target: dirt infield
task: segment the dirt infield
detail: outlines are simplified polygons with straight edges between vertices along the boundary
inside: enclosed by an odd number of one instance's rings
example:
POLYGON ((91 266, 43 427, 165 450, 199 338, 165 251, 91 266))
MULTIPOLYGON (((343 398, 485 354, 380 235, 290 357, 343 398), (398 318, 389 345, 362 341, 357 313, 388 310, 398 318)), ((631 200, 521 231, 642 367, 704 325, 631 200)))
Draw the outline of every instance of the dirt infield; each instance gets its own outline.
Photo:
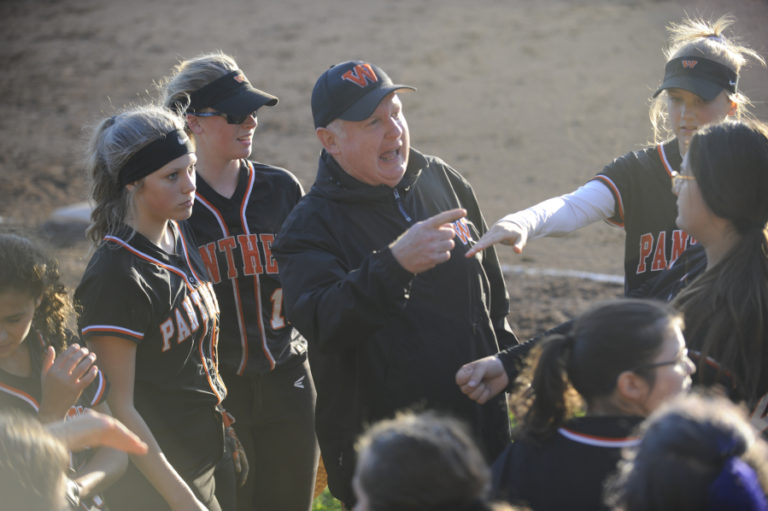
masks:
MULTIPOLYGON (((146 102, 154 93, 154 85, 179 59, 218 48, 233 55, 255 85, 280 97, 279 106, 261 111, 253 158, 293 170, 307 189, 312 183, 319 146, 313 135, 308 99, 314 79, 331 64, 351 58, 365 58, 382 66, 396 81, 419 87, 416 93, 402 95, 414 147, 439 155, 462 172, 474 185, 488 221, 552 195, 573 190, 615 157, 641 146, 651 138, 646 101, 662 76, 666 24, 688 13, 711 17, 732 12, 743 40, 763 54, 768 55, 768 0, 689 0, 682 2, 639 0, 391 0, 376 2, 341 0, 224 0, 215 3, 199 0, 136 0, 129 2, 94 0, 5 0, 0 3, 0 113, 0 214, 3 222, 35 230, 56 207, 84 200, 88 189, 80 160, 87 135, 87 126, 129 104, 146 102)), ((566 277, 508 274, 513 304, 511 318, 524 337, 566 319, 595 299, 621 294, 620 285, 566 277)), ((598 224, 562 239, 534 241, 520 257, 502 248, 502 263, 536 269, 564 269, 620 275, 622 271, 623 232, 598 224)), ((768 71, 753 65, 743 75, 740 86, 754 101, 758 117, 768 119, 768 71)), ((58 250, 71 285, 78 280, 89 246, 81 241, 58 250)))

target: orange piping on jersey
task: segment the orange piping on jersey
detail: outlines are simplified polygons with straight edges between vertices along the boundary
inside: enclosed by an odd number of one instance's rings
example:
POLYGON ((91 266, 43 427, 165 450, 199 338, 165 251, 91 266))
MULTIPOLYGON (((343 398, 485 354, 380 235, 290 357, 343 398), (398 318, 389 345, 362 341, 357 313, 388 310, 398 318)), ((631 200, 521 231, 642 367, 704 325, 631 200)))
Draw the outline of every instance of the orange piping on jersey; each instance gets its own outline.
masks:
MULTIPOLYGON (((190 293, 196 292, 195 287, 190 283, 189 278, 185 272, 174 266, 162 262, 140 251, 121 239, 111 235, 106 235, 103 240, 111 241, 119 245, 136 256, 160 267, 181 277, 186 284, 187 288, 190 293)), ((207 324, 205 324, 201 335, 204 336, 207 332, 207 324)), ((188 254, 185 253, 185 257, 188 262, 188 254)), ((186 251, 186 247, 183 243, 184 250, 186 251)), ((87 329, 83 329, 83 333, 85 333, 87 329)), ((92 326, 86 328, 94 328, 92 326)))
POLYGON ((91 406, 95 406, 100 402, 103 397, 106 390, 106 386, 103 374, 101 370, 99 369, 97 374, 98 378, 98 387, 96 392, 91 402, 91 406))
MULTIPOLYGON (((273 370, 275 366, 275 361, 267 345, 265 328, 263 323, 261 298, 260 293, 260 276, 256 273, 253 277, 254 281, 254 291, 257 307, 256 315, 261 339, 262 350, 270 365, 270 370, 273 370)), ((240 210, 241 221, 243 230, 247 235, 251 235, 248 225, 245 213, 248 202, 253 189, 253 185, 255 180, 255 170, 249 160, 247 164, 249 175, 249 181, 247 191, 244 195, 240 210)), ((245 368, 244 363, 238 371, 241 375, 245 368)), ((268 261, 264 261, 266 267, 268 261)))
MULTIPOLYGON (((230 279, 232 286, 235 308, 240 335, 241 351, 242 355, 237 371, 237 375, 242 375, 249 357, 249 351, 246 327, 245 326, 244 314, 239 289, 238 280, 234 279, 230 279)), ((200 201, 209 211, 213 215, 220 227, 224 238, 229 238, 231 235, 227 227, 222 214, 214 205, 206 200, 201 195, 196 194, 200 201)))
MULTIPOLYGON (((218 371, 218 364, 215 350, 218 337, 217 320, 215 315, 216 311, 209 311, 209 318, 211 322, 211 335, 209 349, 216 373, 217 381, 221 384, 221 388, 226 392, 226 388, 223 383, 218 371)), ((202 354, 202 349, 203 339, 205 338, 207 325, 203 329, 200 345, 201 355, 201 360, 206 371, 209 384, 212 390, 217 397, 219 405, 223 401, 223 397, 219 393, 212 382, 204 357, 202 354)), ((203 282, 194 270, 192 263, 189 257, 186 241, 178 226, 176 226, 179 233, 183 248, 185 259, 190 270, 196 277, 200 286, 203 287, 203 282)), ((211 299, 216 300, 215 293, 211 292, 211 299)))
MULTIPOLYGON (((216 380, 220 386, 215 387, 213 383, 209 372, 205 363, 204 355, 202 349, 202 341, 200 347, 201 360, 204 365, 208 379, 209 384, 219 400, 217 404, 221 404, 228 392, 224 382, 219 371, 218 356, 218 337, 220 330, 218 327, 218 315, 220 312, 218 309, 218 304, 215 305, 217 309, 213 315, 209 314, 211 317, 212 329, 208 349, 215 371, 216 380), (222 396, 217 390, 217 388, 222 390, 224 394, 222 396)), ((217 300, 211 284, 209 282, 206 286, 207 292, 213 300, 217 300)))
POLYGON ((597 447, 616 448, 629 447, 638 445, 640 441, 640 437, 635 437, 615 438, 595 436, 577 432, 562 427, 557 430, 561 435, 573 441, 580 443, 597 447))
POLYGON ((223 218, 216 208, 206 199, 198 192, 195 193, 196 200, 203 204, 214 216, 216 220, 225 236, 225 237, 229 237, 229 232, 223 220, 223 218))
POLYGON ((176 267, 162 262, 136 249, 121 239, 111 235, 104 236, 104 240, 105 240, 114 242, 138 257, 167 270, 181 277, 187 285, 189 290, 193 292, 194 288, 190 282, 188 277, 183 271, 176 267))
POLYGON ((662 144, 657 144, 657 151, 659 155, 661 161, 670 179, 674 171, 666 156, 665 151, 662 144))
POLYGON ((0 391, 1 391, 14 396, 24 401, 34 408, 35 412, 39 412, 39 404, 35 398, 25 392, 11 386, 1 383, 0 384, 0 391))
POLYGON ((144 334, 140 332, 133 331, 126 328, 113 325, 90 325, 83 328, 81 332, 82 335, 88 334, 94 332, 119 333, 141 340, 144 338, 144 334))
MULTIPOLYGON (((117 237, 111 236, 104 236, 105 240, 113 241, 138 257, 146 260, 180 276, 186 284, 190 293, 196 292, 194 287, 189 281, 188 276, 181 270, 173 266, 164 263, 136 249, 117 237)), ((220 403, 224 399, 217 390, 212 380, 202 351, 203 339, 206 333, 207 324, 205 325, 199 345, 200 352, 204 370, 210 387, 220 403)), ((216 327, 216 318, 209 315, 212 329, 211 336, 215 335, 216 327)), ((183 236, 180 236, 182 240, 182 245, 185 252, 185 259, 189 266, 189 257, 187 253, 186 245, 183 240, 183 236)), ((194 275, 194 271, 190 266, 190 270, 194 275)), ((200 288, 204 284, 200 281, 200 288)), ((204 301, 206 299, 200 298, 204 301)))
MULTIPOLYGON (((198 350, 201 362, 206 375, 207 380, 210 388, 217 398, 217 405, 222 403, 224 398, 218 390, 216 385, 213 381, 206 361, 204 352, 202 338, 200 344, 199 342, 198 350)), ((216 330, 215 319, 213 321, 214 323, 212 331, 212 338, 215 334, 216 330)), ((217 381, 221 381, 217 371, 216 375, 217 381)), ((211 360, 213 361, 213 356, 211 356, 211 360)))
POLYGON ((175 221, 171 221, 179 235, 183 249, 186 262, 190 271, 201 285, 204 281, 200 279, 199 275, 195 271, 188 254, 188 247, 185 239, 181 231, 175 221))
POLYGON ((216 372, 217 381, 221 387, 218 387, 224 390, 225 396, 229 393, 225 383, 222 378, 219 370, 218 349, 218 336, 220 331, 221 330, 217 329, 212 333, 209 348, 216 372))
POLYGON ((606 176, 601 175, 597 175, 592 179, 597 179, 608 187, 611 191, 614 196, 617 205, 619 210, 619 216, 621 220, 620 222, 609 219, 605 220, 610 223, 620 227, 624 227, 624 215, 623 202, 619 191, 615 184, 611 179, 606 176))
MULTIPOLYGON (((209 349, 216 373, 217 381, 222 382, 218 373, 218 367, 213 353, 214 339, 217 335, 217 320, 215 316, 215 311, 209 311, 209 318, 211 322, 211 337, 209 349)), ((206 332, 204 328, 200 342, 201 361, 206 372, 208 382, 211 389, 217 397, 218 405, 224 400, 211 380, 203 353, 202 347, 206 332)), ((193 266, 189 258, 188 249, 185 238, 177 226, 177 230, 181 240, 184 252, 185 259, 190 270, 196 277, 200 286, 203 287, 203 282, 194 270, 193 266)), ((211 298, 216 301, 215 293, 211 298)), ((226 388, 222 386, 221 388, 226 388)))

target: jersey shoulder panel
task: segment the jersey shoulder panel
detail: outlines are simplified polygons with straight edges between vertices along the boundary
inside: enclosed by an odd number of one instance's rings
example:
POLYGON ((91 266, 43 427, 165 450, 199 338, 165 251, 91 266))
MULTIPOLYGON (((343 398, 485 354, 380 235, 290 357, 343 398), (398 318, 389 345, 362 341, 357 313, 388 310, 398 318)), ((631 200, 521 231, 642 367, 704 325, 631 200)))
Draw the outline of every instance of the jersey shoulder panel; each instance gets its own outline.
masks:
POLYGON ((615 159, 593 178, 608 187, 616 200, 616 209, 613 216, 609 220, 613 223, 624 225, 627 212, 631 213, 644 205, 644 199, 651 191, 670 188, 670 175, 662 158, 665 153, 663 146, 659 145, 646 148, 628 153, 615 159))
POLYGON ((255 161, 249 161, 254 171, 272 179, 278 180, 282 182, 287 186, 295 187, 302 190, 302 185, 296 176, 288 170, 281 167, 270 165, 255 161))
POLYGON ((113 243, 103 243, 96 252, 87 267, 74 295, 76 308, 78 312, 78 327, 81 335, 85 338, 92 335, 112 335, 138 342, 142 340, 148 324, 147 320, 151 317, 151 300, 152 286, 162 285, 162 278, 153 270, 151 262, 139 258, 113 243))

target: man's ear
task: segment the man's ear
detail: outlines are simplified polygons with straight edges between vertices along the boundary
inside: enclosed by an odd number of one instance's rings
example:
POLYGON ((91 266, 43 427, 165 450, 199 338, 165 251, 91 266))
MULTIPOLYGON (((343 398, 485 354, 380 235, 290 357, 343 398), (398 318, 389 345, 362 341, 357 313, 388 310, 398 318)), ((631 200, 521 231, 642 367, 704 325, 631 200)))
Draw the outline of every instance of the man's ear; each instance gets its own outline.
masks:
POLYGON ((643 403, 650 390, 650 386, 648 381, 633 371, 628 370, 621 372, 617 379, 616 389, 620 397, 625 400, 634 403, 643 403))
POLYGON ((323 147, 329 154, 334 155, 338 152, 337 135, 334 131, 325 127, 317 127, 316 130, 316 135, 323 147))

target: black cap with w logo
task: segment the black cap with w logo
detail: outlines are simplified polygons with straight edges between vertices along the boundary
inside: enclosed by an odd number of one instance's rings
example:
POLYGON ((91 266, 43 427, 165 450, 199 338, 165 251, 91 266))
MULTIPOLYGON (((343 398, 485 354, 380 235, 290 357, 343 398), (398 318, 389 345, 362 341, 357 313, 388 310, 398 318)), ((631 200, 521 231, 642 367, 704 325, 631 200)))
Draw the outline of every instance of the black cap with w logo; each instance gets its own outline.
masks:
POLYGON ((675 57, 666 64, 664 80, 662 84, 652 97, 658 96, 662 90, 676 88, 690 91, 707 101, 714 99, 723 89, 732 93, 736 92, 738 76, 736 72, 723 64, 701 57, 675 57))
POLYGON ((312 94, 311 105, 315 128, 324 127, 337 118, 352 121, 360 121, 369 117, 384 97, 397 90, 417 90, 413 87, 408 85, 394 84, 388 75, 378 66, 362 61, 346 61, 333 66, 323 73, 316 82, 312 94))

